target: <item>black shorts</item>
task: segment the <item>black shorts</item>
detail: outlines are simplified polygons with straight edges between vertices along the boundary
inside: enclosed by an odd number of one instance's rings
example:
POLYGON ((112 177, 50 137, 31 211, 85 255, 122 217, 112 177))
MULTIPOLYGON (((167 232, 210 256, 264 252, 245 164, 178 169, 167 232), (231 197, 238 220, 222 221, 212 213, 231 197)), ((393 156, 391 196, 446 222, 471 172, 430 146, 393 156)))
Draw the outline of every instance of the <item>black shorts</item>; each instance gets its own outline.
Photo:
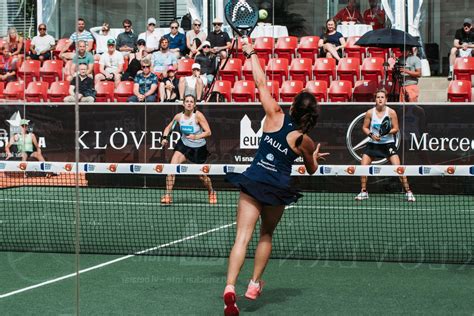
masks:
POLYGON ((175 151, 178 151, 183 154, 186 158, 188 160, 194 163, 200 164, 205 163, 209 155, 209 153, 206 145, 199 147, 195 148, 186 146, 182 141, 181 138, 176 145, 175 147, 175 151))
POLYGON ((394 155, 397 155, 397 149, 394 142, 383 144, 377 144, 370 142, 368 142, 364 154, 372 158, 388 158, 394 155))

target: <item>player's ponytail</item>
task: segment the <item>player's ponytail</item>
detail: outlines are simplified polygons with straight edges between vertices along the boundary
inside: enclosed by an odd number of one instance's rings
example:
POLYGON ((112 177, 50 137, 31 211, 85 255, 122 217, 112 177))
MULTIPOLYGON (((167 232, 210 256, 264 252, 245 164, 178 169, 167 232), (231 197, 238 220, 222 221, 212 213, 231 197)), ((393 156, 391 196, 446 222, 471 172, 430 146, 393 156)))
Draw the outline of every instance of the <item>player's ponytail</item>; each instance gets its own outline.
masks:
MULTIPOLYGON (((311 93, 303 91, 296 96, 292 105, 290 115, 297 126, 297 129, 301 131, 304 134, 306 134, 316 125, 319 114, 319 107, 316 98, 311 93)), ((303 140, 303 135, 302 135, 296 140, 295 145, 299 146, 303 140)))

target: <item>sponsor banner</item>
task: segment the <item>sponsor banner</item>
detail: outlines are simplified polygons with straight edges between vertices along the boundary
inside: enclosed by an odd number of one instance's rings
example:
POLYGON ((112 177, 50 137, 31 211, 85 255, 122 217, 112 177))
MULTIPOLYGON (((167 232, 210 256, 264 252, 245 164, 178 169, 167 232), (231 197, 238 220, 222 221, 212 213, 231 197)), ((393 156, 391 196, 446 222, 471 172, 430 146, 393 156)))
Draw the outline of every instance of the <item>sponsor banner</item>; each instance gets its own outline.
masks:
MULTIPOLYGON (((181 104, 165 105, 115 105, 92 105, 81 105, 79 118, 80 126, 77 139, 81 162, 96 163, 129 163, 128 172, 141 172, 140 164, 148 163, 165 164, 170 161, 180 136, 179 125, 169 136, 169 146, 163 147, 161 143, 164 129, 176 113, 182 110, 181 104)), ((466 165, 473 164, 474 141, 473 128, 474 107, 461 104, 429 105, 406 104, 393 106, 398 116, 400 131, 397 137, 397 149, 403 165, 466 165)), ((74 106, 69 104, 55 105, 36 105, 0 104, 0 161, 6 158, 5 147, 10 146, 15 153, 15 142, 20 139, 21 130, 19 124, 22 118, 29 120, 28 131, 35 134, 40 148, 47 161, 74 161, 75 153, 74 106)), ((207 164, 251 164, 263 132, 264 113, 260 105, 241 105, 237 104, 221 105, 206 104, 199 106, 209 123, 213 135, 206 140, 210 154, 207 164)), ((321 145, 321 151, 330 153, 325 162, 329 165, 359 165, 367 143, 366 137, 361 130, 364 114, 372 105, 349 105, 340 103, 323 105, 317 126, 309 135, 321 145)), ((331 174, 334 170, 319 168, 317 174, 331 174)), ((416 172, 424 175, 436 171, 426 168, 416 172)), ((375 162, 382 164, 387 162, 383 159, 375 162)), ((299 174, 305 174, 307 170, 300 170, 299 174)), ((302 164, 302 158, 296 162, 302 164)))

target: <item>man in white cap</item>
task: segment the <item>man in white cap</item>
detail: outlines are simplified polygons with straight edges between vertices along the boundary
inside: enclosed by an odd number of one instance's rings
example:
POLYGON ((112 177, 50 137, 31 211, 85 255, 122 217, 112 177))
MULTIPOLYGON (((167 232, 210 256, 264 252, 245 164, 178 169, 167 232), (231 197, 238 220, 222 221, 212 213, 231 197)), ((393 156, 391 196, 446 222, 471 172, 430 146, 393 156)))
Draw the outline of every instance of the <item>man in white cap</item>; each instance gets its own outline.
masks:
POLYGON ((207 83, 206 77, 201 75, 201 66, 197 63, 192 64, 192 75, 185 77, 181 77, 179 81, 179 90, 180 98, 184 98, 185 96, 190 94, 195 96, 198 101, 200 101, 205 87, 207 83))
POLYGON ((210 84, 212 82, 217 71, 216 59, 216 55, 211 52, 211 45, 209 41, 204 41, 201 46, 198 54, 195 58, 195 63, 198 63, 201 67, 201 75, 205 76, 207 80, 207 84, 210 84))
POLYGON ((99 61, 100 68, 100 72, 95 76, 95 85, 100 81, 108 80, 106 81, 113 81, 116 88, 121 80, 121 75, 123 70, 124 60, 123 54, 116 50, 116 43, 114 39, 109 39, 107 42, 107 52, 101 55, 99 61))
POLYGON ((198 53, 199 46, 206 40, 207 36, 206 32, 201 30, 201 21, 197 19, 195 19, 194 21, 193 19, 192 29, 186 33, 186 45, 190 52, 189 56, 192 58, 198 53), (200 44, 196 45, 196 40, 194 39, 199 39, 200 44))
POLYGON ((159 49, 159 41, 162 36, 157 28, 156 30, 155 28, 157 23, 155 18, 149 18, 147 22, 147 30, 139 35, 138 39, 144 39, 146 43, 146 49, 148 53, 151 53, 159 49))
POLYGON ((211 45, 211 50, 214 54, 219 54, 222 62, 227 56, 227 50, 231 48, 231 40, 228 34, 222 31, 222 27, 223 23, 222 19, 216 17, 213 21, 214 31, 209 33, 208 38, 207 36, 207 41, 209 41, 211 45))
POLYGON ((450 67, 449 71, 448 80, 452 80, 453 76, 453 70, 454 64, 456 57, 472 57, 474 50, 474 31, 472 23, 472 19, 468 18, 464 18, 463 28, 456 30, 454 42, 453 46, 454 46, 451 50, 449 59, 450 63, 450 67))

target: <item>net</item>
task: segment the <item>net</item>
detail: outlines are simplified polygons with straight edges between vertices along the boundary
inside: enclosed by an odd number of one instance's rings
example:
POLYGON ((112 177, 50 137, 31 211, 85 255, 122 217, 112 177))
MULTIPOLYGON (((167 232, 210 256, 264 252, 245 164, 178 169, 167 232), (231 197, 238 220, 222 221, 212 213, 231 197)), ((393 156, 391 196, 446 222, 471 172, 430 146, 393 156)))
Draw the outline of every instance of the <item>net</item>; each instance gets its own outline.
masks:
MULTIPOLYGON (((166 165, 156 164, 50 163, 9 161, 0 163, 0 247, 0 251, 75 252, 76 225, 80 225, 80 253, 169 255, 227 257, 235 236, 235 214, 239 192, 224 181, 226 171, 241 172, 247 167, 243 165, 166 165), (163 205, 159 202, 165 191, 166 179, 171 173, 176 176, 171 205, 163 205), (208 193, 201 181, 201 176, 209 176, 217 193, 217 204, 210 204, 208 193), (76 205, 78 205, 80 222, 76 223, 76 205)), ((293 166, 293 183, 305 195, 298 203, 288 206, 274 236, 273 258, 286 258, 387 261, 472 263, 474 223, 474 166, 320 166, 315 176, 308 176, 302 166, 293 166), (407 175, 416 198, 414 203, 407 202, 398 179, 399 175, 407 175), (359 179, 361 175, 369 176, 369 200, 359 201, 353 200, 360 188, 359 179)), ((248 255, 253 256, 258 237, 256 232, 250 244, 248 255)))

